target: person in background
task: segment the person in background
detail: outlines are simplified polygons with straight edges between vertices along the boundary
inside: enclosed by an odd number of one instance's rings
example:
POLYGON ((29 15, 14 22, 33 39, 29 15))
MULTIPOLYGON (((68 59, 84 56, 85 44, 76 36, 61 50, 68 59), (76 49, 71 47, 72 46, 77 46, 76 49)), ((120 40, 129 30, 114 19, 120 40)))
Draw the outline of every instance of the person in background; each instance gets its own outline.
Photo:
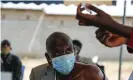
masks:
MULTIPOLYGON (((86 8, 92 10, 92 11, 96 12, 96 15, 86 14, 82 13, 82 12, 85 8, 81 8, 81 4, 79 4, 77 10, 76 18, 79 22, 78 21, 79 25, 88 26, 94 26, 98 28, 98 30, 96 32, 96 37, 99 41, 100 42, 104 45, 108 47, 116 47, 120 46, 124 44, 127 45, 127 49, 129 53, 133 54, 133 26, 131 27, 132 26, 127 26, 119 23, 112 19, 110 15, 101 10, 94 6, 90 4, 86 4, 86 8)), ((133 76, 133 74, 130 75, 133 76)))
POLYGON ((46 47, 47 53, 46 51, 45 56, 48 62, 48 64, 44 65, 45 67, 41 69, 40 70, 38 66, 38 71, 36 67, 36 71, 34 70, 31 71, 30 80, 107 80, 106 76, 105 75, 97 66, 93 65, 88 65, 77 63, 76 64, 74 47, 71 39, 67 34, 60 32, 54 32, 47 38, 46 43, 46 47))
POLYGON ((2 67, 1 71, 4 72, 11 72, 13 76, 12 75, 12 80, 21 80, 21 68, 22 64, 19 58, 10 52, 12 50, 10 42, 7 40, 3 40, 1 43, 1 63, 2 67))
POLYGON ((82 43, 78 40, 73 40, 72 43, 73 41, 75 51, 76 61, 79 62, 87 64, 90 64, 97 65, 101 70, 102 71, 104 72, 104 66, 102 65, 97 64, 99 63, 94 63, 91 58, 88 58, 79 56, 79 54, 82 48, 82 43))
POLYGON ((76 61, 77 62, 81 62, 87 64, 94 64, 91 58, 82 57, 79 55, 82 48, 82 43, 78 40, 73 40, 72 43, 73 41, 75 51, 76 61))

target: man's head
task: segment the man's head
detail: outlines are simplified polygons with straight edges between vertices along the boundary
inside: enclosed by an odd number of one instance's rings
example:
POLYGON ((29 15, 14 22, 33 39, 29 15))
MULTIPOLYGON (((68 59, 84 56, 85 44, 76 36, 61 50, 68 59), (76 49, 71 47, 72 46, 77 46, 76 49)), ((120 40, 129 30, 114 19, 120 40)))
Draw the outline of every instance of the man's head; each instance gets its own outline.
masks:
POLYGON ((46 43, 46 47, 47 53, 45 55, 49 63, 52 64, 53 67, 59 72, 65 75, 69 73, 73 68, 75 60, 73 45, 71 38, 66 34, 61 32, 55 32, 53 33, 47 38, 46 43))
POLYGON ((77 54, 78 56, 80 52, 82 47, 82 43, 78 40, 74 40, 72 41, 74 46, 76 56, 77 54))
POLYGON ((3 40, 1 43, 1 48, 2 54, 6 55, 6 54, 10 53, 11 49, 12 49, 11 46, 10 42, 7 40, 3 40))
POLYGON ((67 34, 60 32, 55 32, 53 33, 47 38, 46 43, 46 49, 50 57, 53 58, 64 55, 74 53, 74 51, 73 47, 74 49, 73 44, 71 39, 67 34))

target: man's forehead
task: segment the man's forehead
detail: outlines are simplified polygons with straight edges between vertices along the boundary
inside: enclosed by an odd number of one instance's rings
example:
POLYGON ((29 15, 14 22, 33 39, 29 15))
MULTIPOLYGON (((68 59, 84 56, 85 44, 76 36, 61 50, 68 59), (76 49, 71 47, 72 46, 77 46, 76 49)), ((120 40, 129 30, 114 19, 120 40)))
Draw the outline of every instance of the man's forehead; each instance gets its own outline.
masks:
POLYGON ((56 46, 60 45, 64 46, 62 45, 67 45, 68 43, 68 42, 62 39, 56 38, 55 42, 56 44, 56 46))
POLYGON ((58 32, 54 32, 56 33, 51 34, 48 38, 46 42, 47 53, 48 52, 52 54, 55 54, 57 52, 58 53, 59 52, 63 52, 67 49, 72 50, 72 46, 73 46, 71 38, 67 35, 63 33, 58 32))

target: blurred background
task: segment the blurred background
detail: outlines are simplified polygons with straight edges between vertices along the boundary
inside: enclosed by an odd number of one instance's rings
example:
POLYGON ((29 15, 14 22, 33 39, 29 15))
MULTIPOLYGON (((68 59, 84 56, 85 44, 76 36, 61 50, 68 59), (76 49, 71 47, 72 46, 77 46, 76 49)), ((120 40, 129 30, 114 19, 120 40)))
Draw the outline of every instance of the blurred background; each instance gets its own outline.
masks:
MULTIPOLYGON (((21 58, 22 62, 25 67, 24 78, 23 80, 29 80, 29 75, 31 71, 32 68, 41 64, 43 64, 47 62, 45 58, 44 54, 46 51, 45 46, 45 42, 48 36, 55 31, 60 31, 65 33, 69 35, 72 39, 76 39, 81 41, 83 45, 80 55, 81 56, 89 58, 93 58, 94 56, 98 56, 99 58, 98 63, 104 65, 105 67, 105 73, 109 79, 110 80, 117 80, 118 78, 119 57, 120 51, 120 47, 114 48, 108 48, 104 46, 97 41, 95 37, 95 30, 98 28, 90 27, 80 26, 79 27, 78 22, 75 18, 75 17, 77 6, 80 2, 81 3, 85 2, 90 3, 101 9, 109 14, 113 17, 113 19, 120 23, 122 23, 123 14, 124 0, 78 0, 72 1, 64 0, 56 1, 52 0, 48 1, 22 1, 16 0, 18 1, 7 1, 2 0, 0 4, 1 4, 1 40, 6 39, 8 39, 11 43, 13 48, 12 53, 13 53, 21 58)), ((129 54, 126 49, 126 45, 123 45, 123 57, 121 80, 127 80, 129 76, 133 69, 133 55, 129 54)), ((126 13, 126 20, 125 24, 132 26, 133 26, 133 0, 127 0, 126 13)))

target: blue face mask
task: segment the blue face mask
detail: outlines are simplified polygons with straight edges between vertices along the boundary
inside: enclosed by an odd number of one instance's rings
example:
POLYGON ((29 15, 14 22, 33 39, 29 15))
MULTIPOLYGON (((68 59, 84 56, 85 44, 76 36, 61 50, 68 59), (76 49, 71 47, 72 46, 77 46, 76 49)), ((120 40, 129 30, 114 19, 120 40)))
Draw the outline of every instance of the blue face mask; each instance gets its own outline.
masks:
POLYGON ((52 59, 52 63, 54 68, 59 72, 64 75, 65 75, 69 74, 72 70, 74 66, 75 60, 75 58, 74 53, 70 53, 72 54, 69 54, 57 57, 52 59))

